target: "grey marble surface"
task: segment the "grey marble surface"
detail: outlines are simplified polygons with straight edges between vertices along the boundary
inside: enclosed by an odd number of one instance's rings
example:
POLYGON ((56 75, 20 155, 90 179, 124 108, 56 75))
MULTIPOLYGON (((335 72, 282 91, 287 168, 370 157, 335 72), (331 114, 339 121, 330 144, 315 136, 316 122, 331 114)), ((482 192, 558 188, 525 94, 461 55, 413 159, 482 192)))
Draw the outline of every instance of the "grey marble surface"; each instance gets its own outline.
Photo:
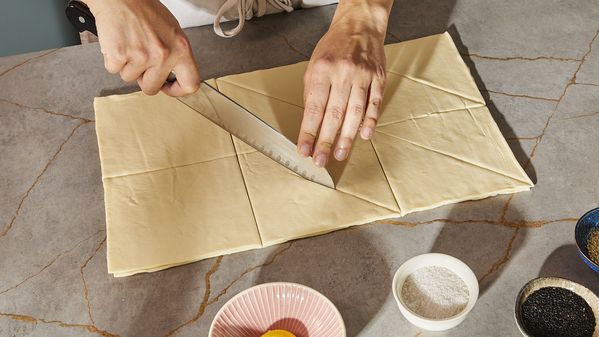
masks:
MULTIPOLYGON (((104 71, 98 45, 93 44, 0 59, 0 336, 205 336, 216 312, 231 296, 253 285, 270 281, 291 281, 306 284, 325 294, 340 308, 350 336, 519 336, 512 314, 515 296, 525 282, 540 275, 569 277, 599 292, 599 276, 589 271, 577 257, 573 234, 574 221, 584 212, 598 205, 599 167, 599 1, 555 0, 514 1, 396 0, 386 40, 391 43, 450 30, 513 151, 537 185, 531 192, 463 203, 264 249, 211 259, 155 273, 115 279, 106 272, 105 217, 92 103, 95 96, 136 90, 104 71), (415 255, 433 251, 451 254, 470 264, 479 279, 481 290, 479 302, 463 324, 450 331, 435 334, 418 330, 402 317, 392 297, 390 287, 392 275, 402 262, 415 255)), ((205 78, 305 61, 329 23, 335 8, 330 6, 251 20, 241 35, 230 40, 216 37, 209 26, 187 30, 205 78)))

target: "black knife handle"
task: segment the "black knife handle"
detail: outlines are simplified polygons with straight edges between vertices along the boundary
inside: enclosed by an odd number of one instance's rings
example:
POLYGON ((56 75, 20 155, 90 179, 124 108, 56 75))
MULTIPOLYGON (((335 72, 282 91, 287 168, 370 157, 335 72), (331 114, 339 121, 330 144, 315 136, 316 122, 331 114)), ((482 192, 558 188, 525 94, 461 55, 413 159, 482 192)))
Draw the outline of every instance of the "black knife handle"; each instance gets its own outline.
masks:
POLYGON ((88 31, 97 36, 97 31, 94 17, 86 4, 81 1, 75 0, 70 0, 66 9, 65 13, 70 22, 74 25, 76 29, 80 32, 88 31))

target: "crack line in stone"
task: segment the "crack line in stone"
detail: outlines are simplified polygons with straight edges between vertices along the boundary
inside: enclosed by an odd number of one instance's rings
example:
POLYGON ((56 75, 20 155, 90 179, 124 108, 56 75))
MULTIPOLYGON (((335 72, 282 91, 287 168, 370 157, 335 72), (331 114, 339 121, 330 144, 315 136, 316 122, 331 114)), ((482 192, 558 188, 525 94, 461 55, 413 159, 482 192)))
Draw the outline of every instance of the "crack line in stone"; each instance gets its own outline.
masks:
POLYGON ((26 109, 37 110, 54 116, 65 117, 71 119, 80 120, 86 122, 94 122, 94 120, 88 119, 81 117, 61 113, 52 111, 42 107, 33 107, 25 105, 21 103, 15 102, 2 98, 0 98, 0 102, 2 102, 14 105, 18 107, 26 109))
POLYGON ((386 33, 397 40, 397 41, 401 41, 401 39, 390 31, 388 30, 387 29, 386 33))
POLYGON ((582 82, 577 82, 574 84, 579 85, 588 86, 592 86, 599 87, 599 84, 590 83, 582 82))
POLYGON ((84 297, 87 306, 88 314, 90 320, 93 325, 96 324, 93 318, 91 310, 91 306, 88 295, 89 293, 87 285, 84 274, 84 270, 88 264, 96 255, 106 241, 106 235, 102 241, 98 244, 96 248, 93 252, 80 267, 80 274, 83 285, 84 297))
POLYGON ((487 89, 485 90, 480 90, 483 91, 487 91, 485 92, 496 94, 508 96, 510 97, 525 98, 531 99, 548 101, 553 102, 559 102, 559 99, 550 98, 544 97, 533 96, 521 94, 514 94, 502 92, 487 89))
POLYGON ((461 220, 445 218, 440 218, 429 220, 414 222, 391 219, 381 220, 373 222, 373 224, 381 224, 402 226, 409 228, 413 228, 419 225, 424 225, 436 223, 455 224, 455 225, 464 224, 481 224, 500 225, 512 228, 539 228, 545 225, 554 223, 578 221, 578 218, 568 217, 568 218, 537 220, 520 220, 513 222, 505 221, 499 221, 484 219, 461 220))
POLYGON ((244 276, 256 270, 270 265, 275 262, 277 258, 292 247, 293 243, 294 242, 290 242, 287 246, 280 249, 272 255, 270 259, 262 264, 255 266, 249 268, 243 271, 236 279, 231 282, 224 288, 214 297, 210 300, 210 291, 205 292, 204 298, 196 315, 192 319, 187 321, 183 323, 173 330, 164 336, 167 337, 174 335, 178 330, 190 324, 194 323, 200 319, 204 313, 207 307, 217 302, 221 297, 225 295, 230 288, 236 283, 241 280, 244 276))
POLYGON ((0 291, 0 295, 4 294, 17 288, 31 279, 37 276, 54 264, 60 257, 70 252, 76 248, 82 243, 90 239, 95 236, 99 233, 105 230, 100 230, 95 233, 84 239, 78 242, 70 248, 62 252, 57 255, 47 264, 35 273, 28 276, 24 279, 18 283, 4 290, 0 291))
POLYGON ((515 228, 512 236, 508 242, 506 249, 502 257, 495 262, 491 267, 478 281, 480 283, 486 278, 492 274, 500 269, 503 265, 509 261, 513 249, 513 245, 520 231, 520 228, 515 228))
POLYGON ((570 117, 562 118, 559 120, 568 120, 582 118, 587 117, 591 117, 595 116, 599 114, 599 111, 597 112, 586 114, 577 115, 570 117))
POLYGON ((396 225, 411 228, 421 225, 437 223, 460 224, 474 223, 479 224, 479 223, 492 224, 500 224, 499 222, 491 220, 455 220, 444 218, 439 218, 437 219, 414 222, 390 219, 375 221, 374 224, 379 224, 396 225))
POLYGON ((517 136, 515 137, 508 137, 504 138, 508 141, 513 140, 536 140, 541 137, 539 136, 541 135, 536 135, 538 136, 522 137, 517 136))
POLYGON ((0 233, 0 238, 4 237, 9 232, 18 216, 25 201, 28 197, 30 193, 37 184, 41 178, 45 173, 53 162, 61 152, 64 146, 73 136, 79 127, 89 122, 82 122, 73 128, 73 129, 66 139, 61 143, 58 149, 35 179, 33 183, 26 192, 20 201, 14 214, 10 222, 5 225, 3 230, 0 233))
POLYGON ((540 228, 548 224, 563 222, 577 222, 579 218, 561 218, 563 219, 545 220, 531 220, 519 222, 508 223, 504 224, 504 225, 508 227, 521 228, 540 228))
POLYGON ((296 53, 308 59, 311 57, 305 54, 294 46, 293 46, 285 35, 275 30, 268 26, 260 24, 261 23, 255 23, 257 27, 264 29, 262 30, 267 30, 274 34, 282 39, 289 48, 296 53))
POLYGON ((191 319, 181 324, 166 334, 165 337, 174 335, 178 331, 185 326, 194 322, 195 322, 201 318, 205 311, 211 294, 211 276, 218 271, 222 260, 224 256, 218 256, 212 266, 204 276, 205 289, 202 301, 194 317, 191 319))
POLYGON ((292 247, 293 243, 294 242, 290 242, 287 246, 282 248, 272 255, 272 257, 266 262, 262 264, 257 266, 251 267, 242 272, 239 276, 228 285, 219 292, 219 294, 210 300, 208 304, 212 304, 218 301, 221 297, 225 295, 230 288, 236 283, 241 280, 244 276, 256 270, 270 265, 275 262, 277 258, 292 247))
POLYGON ((0 73, 0 77, 4 76, 4 75, 13 70, 33 60, 38 59, 53 53, 63 48, 57 48, 48 51, 42 54, 35 56, 24 61, 16 65, 15 65, 8 69, 0 73))
MULTIPOLYGON (((548 118, 543 128, 539 137, 536 142, 531 151, 528 159, 524 165, 523 164, 523 169, 525 169, 531 164, 534 157, 539 144, 540 144, 551 121, 553 117, 557 112, 562 101, 566 94, 568 90, 572 85, 576 84, 576 78, 578 73, 586 61, 588 57, 592 51, 592 45, 599 35, 599 30, 597 30, 594 36, 589 43, 587 52, 585 53, 576 70, 560 96, 554 109, 550 116, 548 118)), ((504 217, 508 209, 513 198, 512 194, 507 201, 504 207, 504 217)))
POLYGON ((103 337, 120 337, 119 335, 111 333, 107 331, 100 329, 93 325, 81 324, 73 323, 69 323, 57 320, 51 320, 25 315, 13 313, 6 313, 0 312, 0 317, 7 317, 13 320, 34 324, 41 323, 57 325, 62 328, 75 328, 86 329, 88 332, 97 334, 103 337))
POLYGON ((517 60, 530 61, 545 60, 549 60, 569 62, 581 62, 581 59, 569 58, 565 58, 549 56, 526 57, 522 56, 505 57, 491 56, 487 56, 474 53, 467 54, 465 53, 459 53, 463 56, 473 57, 476 58, 493 60, 500 61, 508 61, 517 60))

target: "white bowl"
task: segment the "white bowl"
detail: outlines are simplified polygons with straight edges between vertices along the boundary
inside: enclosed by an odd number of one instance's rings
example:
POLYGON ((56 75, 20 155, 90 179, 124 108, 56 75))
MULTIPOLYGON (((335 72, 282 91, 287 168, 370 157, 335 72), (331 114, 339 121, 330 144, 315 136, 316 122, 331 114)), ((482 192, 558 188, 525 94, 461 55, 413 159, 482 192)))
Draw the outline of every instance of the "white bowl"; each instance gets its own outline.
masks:
POLYGON ((395 274, 392 285, 393 289, 393 294, 398 304, 400 311, 409 322, 422 329, 430 331, 442 331, 450 329, 458 325, 465 319, 467 315, 473 308, 478 298, 479 292, 478 280, 473 272, 465 263, 454 257, 448 255, 436 253, 429 253, 414 257, 402 264, 395 274), (419 315, 408 309, 401 299, 401 291, 404 283, 408 276, 420 268, 434 266, 444 267, 456 273, 465 283, 468 289, 469 295, 469 300, 463 311, 456 315, 445 319, 430 319, 419 315))

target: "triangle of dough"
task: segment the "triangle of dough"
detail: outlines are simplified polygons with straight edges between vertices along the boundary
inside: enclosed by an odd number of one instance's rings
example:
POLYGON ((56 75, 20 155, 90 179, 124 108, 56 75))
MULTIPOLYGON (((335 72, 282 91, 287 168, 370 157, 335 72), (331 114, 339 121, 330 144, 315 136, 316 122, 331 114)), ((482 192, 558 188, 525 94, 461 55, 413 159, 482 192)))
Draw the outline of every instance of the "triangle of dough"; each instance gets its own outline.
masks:
POLYGON ((387 72, 387 79, 384 99, 379 120, 378 126, 382 126, 393 123, 412 119, 425 117, 432 114, 443 113, 468 108, 474 108, 484 106, 484 104, 466 99, 447 91, 442 90, 437 87, 428 85, 395 73, 387 72))
POLYGON ((428 117, 410 120, 377 128, 377 133, 386 134, 404 142, 408 142, 430 152, 436 152, 457 160, 466 162, 478 167, 482 170, 490 170, 519 181, 524 185, 532 186, 532 182, 518 163, 492 118, 487 108, 483 107, 470 110, 461 110, 440 114, 433 114, 428 117))
POLYGON ((218 90, 234 101, 240 104, 281 133, 287 138, 295 143, 299 134, 303 113, 303 106, 299 106, 291 104, 285 101, 268 96, 255 89, 237 85, 224 80, 218 80, 218 90))
POLYGON ((239 87, 249 89, 258 93, 281 100, 290 104, 303 107, 303 78, 308 62, 300 62, 300 63, 268 69, 245 73, 226 76, 216 79, 220 91, 222 85, 226 83, 238 86, 239 87))
MULTIPOLYGON (((239 154, 239 160, 257 222, 264 247, 298 238, 320 234, 347 227, 399 215, 398 211, 392 210, 348 193, 326 187, 305 180, 258 152, 239 154)), ((235 139, 236 144, 241 143, 239 139, 235 139)))
POLYGON ((513 193, 530 189, 530 185, 491 170, 483 169, 470 163, 436 152, 424 148, 383 133, 376 132, 373 143, 380 156, 381 163, 384 168, 395 196, 404 215, 412 212, 429 209, 448 204, 469 200, 474 200, 507 193, 513 193))
POLYGON ((388 45, 385 49, 387 60, 387 71, 405 76, 422 83, 484 105, 485 103, 475 83, 469 70, 462 59, 450 35, 446 33, 422 38, 403 43, 388 45))

